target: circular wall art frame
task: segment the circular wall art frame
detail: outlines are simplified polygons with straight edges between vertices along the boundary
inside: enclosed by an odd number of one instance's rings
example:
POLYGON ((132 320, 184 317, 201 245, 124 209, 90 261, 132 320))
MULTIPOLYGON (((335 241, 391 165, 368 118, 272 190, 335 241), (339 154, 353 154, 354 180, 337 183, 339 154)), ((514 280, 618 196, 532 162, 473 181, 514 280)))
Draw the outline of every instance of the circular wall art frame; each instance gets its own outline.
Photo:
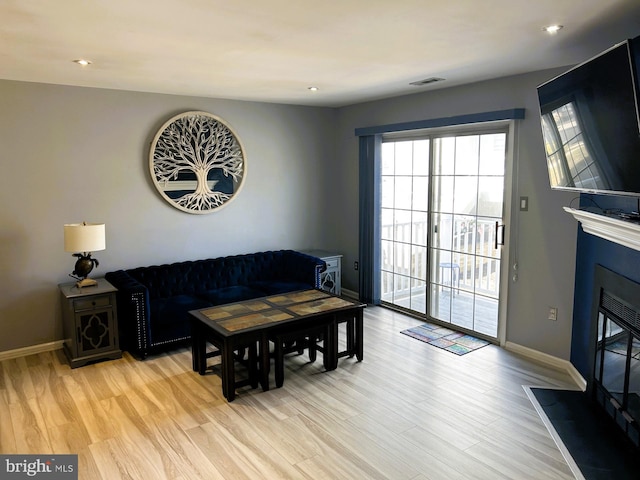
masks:
POLYGON ((175 116, 168 120, 159 130, 151 143, 149 165, 153 183, 163 198, 176 208, 192 214, 206 214, 224 207, 239 193, 246 175, 246 168, 244 150, 238 137, 223 120, 207 112, 190 111, 175 116))

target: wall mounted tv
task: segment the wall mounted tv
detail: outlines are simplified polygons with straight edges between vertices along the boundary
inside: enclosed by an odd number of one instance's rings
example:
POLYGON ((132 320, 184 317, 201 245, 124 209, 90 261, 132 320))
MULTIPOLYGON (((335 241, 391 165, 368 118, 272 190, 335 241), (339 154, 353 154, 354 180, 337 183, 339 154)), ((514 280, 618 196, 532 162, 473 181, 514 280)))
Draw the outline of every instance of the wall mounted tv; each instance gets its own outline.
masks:
POLYGON ((640 196, 640 36, 616 45, 590 60, 580 64, 561 75, 541 85, 537 88, 548 171, 551 188, 593 193, 640 196))

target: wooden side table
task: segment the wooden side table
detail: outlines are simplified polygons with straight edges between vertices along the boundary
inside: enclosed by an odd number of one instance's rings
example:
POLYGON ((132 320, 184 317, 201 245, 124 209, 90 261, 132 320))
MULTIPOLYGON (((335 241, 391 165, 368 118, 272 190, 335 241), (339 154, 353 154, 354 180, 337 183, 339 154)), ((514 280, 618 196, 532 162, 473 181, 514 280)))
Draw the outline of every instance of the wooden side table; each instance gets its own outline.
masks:
POLYGON ((63 319, 64 343, 63 347, 72 369, 99 360, 122 358, 122 353, 119 347, 118 331, 117 327, 116 288, 103 278, 99 278, 96 286, 78 288, 75 283, 59 284, 61 296, 63 319))
POLYGON ((310 250, 301 252, 321 259, 326 262, 327 268, 321 275, 321 289, 336 295, 341 295, 341 263, 342 255, 321 250, 310 250))

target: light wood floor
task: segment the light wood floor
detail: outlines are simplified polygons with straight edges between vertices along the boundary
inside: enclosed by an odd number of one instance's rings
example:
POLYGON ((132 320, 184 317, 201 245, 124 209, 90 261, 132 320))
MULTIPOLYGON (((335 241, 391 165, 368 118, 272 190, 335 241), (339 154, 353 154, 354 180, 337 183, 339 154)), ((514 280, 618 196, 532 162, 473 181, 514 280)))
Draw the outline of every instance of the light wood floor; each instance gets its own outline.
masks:
POLYGON ((365 355, 363 363, 345 357, 334 372, 321 372, 321 358, 309 365, 306 355, 287 358, 284 387, 267 392, 245 388, 230 405, 222 398, 220 377, 215 373, 200 376, 191 370, 191 353, 186 349, 138 362, 126 353, 122 360, 109 361, 71 370, 59 350, 0 362, 0 453, 79 454, 79 479, 184 479, 449 479, 570 479, 574 477, 526 395, 522 385, 577 388, 567 374, 538 365, 493 345, 460 357, 399 333, 403 329, 419 324, 417 320, 377 307, 365 309, 365 355))

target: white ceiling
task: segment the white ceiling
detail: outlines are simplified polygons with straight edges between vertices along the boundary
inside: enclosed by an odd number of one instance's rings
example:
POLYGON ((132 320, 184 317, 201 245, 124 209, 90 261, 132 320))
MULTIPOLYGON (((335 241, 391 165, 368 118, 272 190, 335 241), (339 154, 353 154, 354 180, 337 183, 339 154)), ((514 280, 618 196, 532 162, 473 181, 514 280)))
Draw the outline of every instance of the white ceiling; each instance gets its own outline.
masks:
POLYGON ((640 35, 640 0, 302 0, 0 0, 0 79, 162 93, 334 107, 532 71, 578 63, 623 40, 640 35), (447 80, 430 86, 413 87, 409 83, 430 77, 441 77, 447 80), (554 37, 542 32, 543 25, 560 23, 565 27, 554 37), (93 64, 82 68, 71 60, 87 57, 93 64), (319 92, 309 92, 309 86, 318 86, 319 92))

